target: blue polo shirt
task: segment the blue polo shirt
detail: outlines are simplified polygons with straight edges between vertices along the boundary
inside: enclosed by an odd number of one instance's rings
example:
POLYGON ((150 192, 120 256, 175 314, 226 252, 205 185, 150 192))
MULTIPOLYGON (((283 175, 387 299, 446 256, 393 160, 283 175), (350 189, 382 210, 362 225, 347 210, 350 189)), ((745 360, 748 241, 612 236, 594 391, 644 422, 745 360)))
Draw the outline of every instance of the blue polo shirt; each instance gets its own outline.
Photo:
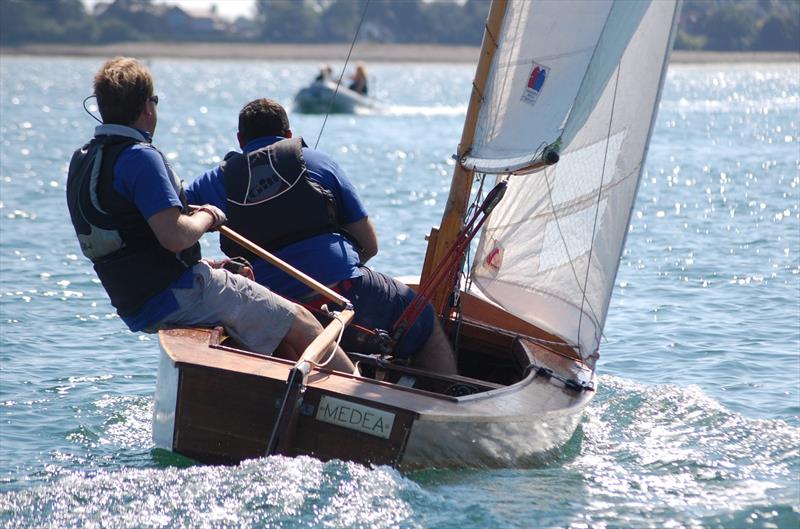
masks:
MULTIPOLYGON (((332 233, 318 235, 289 245, 272 253, 323 284, 331 285, 345 279, 361 276, 358 264, 360 259, 356 250, 348 240, 339 234, 332 233)), ((353 223, 367 217, 367 212, 354 187, 339 164, 325 153, 304 146, 303 153, 309 177, 331 192, 336 199, 338 210, 338 222, 342 225, 353 223)), ((190 204, 213 204, 227 213, 227 199, 224 182, 224 175, 219 166, 198 177, 186 190, 190 204)), ((252 263, 256 280, 277 293, 289 298, 299 300, 311 293, 310 289, 284 272, 261 259, 252 263)), ((268 136, 252 140, 244 148, 244 152, 248 153, 272 144, 285 138, 277 136, 268 136)))
MULTIPOLYGON (((135 205, 146 220, 153 215, 170 207, 182 207, 179 196, 161 153, 149 143, 151 139, 150 135, 144 131, 125 127, 124 135, 134 137, 136 132, 141 136, 137 138, 148 144, 135 144, 122 151, 118 157, 113 169, 113 186, 116 191, 135 205)), ((138 312, 132 315, 120 317, 132 331, 139 331, 160 321, 179 307, 171 288, 190 288, 194 279, 189 268, 184 273, 162 292, 150 298, 138 312)), ((111 125, 97 127, 96 133, 109 133, 111 125)))

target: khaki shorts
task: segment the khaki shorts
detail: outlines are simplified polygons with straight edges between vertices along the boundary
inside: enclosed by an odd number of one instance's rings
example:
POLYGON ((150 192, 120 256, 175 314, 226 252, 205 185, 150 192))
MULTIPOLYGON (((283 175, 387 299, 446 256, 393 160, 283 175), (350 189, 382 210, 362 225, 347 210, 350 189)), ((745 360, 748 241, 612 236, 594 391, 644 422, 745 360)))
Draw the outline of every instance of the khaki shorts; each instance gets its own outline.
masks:
POLYGON ((273 293, 268 289, 242 276, 220 269, 211 268, 206 262, 200 261, 192 267, 193 283, 192 288, 172 289, 180 307, 155 325, 147 328, 144 332, 154 332, 164 328, 195 326, 202 327, 223 326, 230 335, 250 350, 271 355, 287 333, 295 318, 295 304, 273 293))

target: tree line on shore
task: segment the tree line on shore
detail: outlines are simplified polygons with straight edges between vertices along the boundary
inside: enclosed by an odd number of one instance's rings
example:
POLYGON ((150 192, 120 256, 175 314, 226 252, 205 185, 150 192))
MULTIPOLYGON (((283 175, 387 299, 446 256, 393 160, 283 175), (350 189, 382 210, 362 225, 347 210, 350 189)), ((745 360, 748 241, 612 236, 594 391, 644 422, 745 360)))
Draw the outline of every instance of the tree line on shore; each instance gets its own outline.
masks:
MULTIPOLYGON (((0 46, 17 46, 36 43, 105 44, 117 42, 144 41, 310 43, 351 42, 366 9, 358 36, 359 42, 422 43, 479 46, 490 0, 319 0, 256 0, 254 17, 225 22, 213 12, 201 15, 189 13, 178 7, 154 3, 150 0, 113 0, 96 4, 91 13, 81 0, 0 0, 0 46)), ((675 49, 721 51, 800 51, 800 3, 795 0, 684 0, 675 49)))

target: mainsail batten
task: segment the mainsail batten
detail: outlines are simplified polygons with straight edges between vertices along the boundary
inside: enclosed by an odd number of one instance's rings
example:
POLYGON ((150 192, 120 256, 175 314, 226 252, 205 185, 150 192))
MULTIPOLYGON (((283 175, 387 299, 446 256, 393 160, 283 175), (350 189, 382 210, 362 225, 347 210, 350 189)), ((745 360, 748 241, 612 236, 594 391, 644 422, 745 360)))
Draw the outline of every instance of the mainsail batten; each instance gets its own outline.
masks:
MULTIPOLYGON (((511 164, 531 164, 546 146, 560 140, 560 162, 527 177, 512 176, 506 196, 485 225, 471 274, 475 289, 510 312, 578 346, 584 359, 591 360, 597 352, 659 97, 675 27, 678 1, 620 2, 610 1, 589 1, 572 20, 574 29, 563 28, 563 16, 556 23, 561 34, 588 32, 595 41, 568 48, 566 55, 577 57, 573 50, 593 50, 580 65, 582 72, 569 72, 575 84, 556 96, 547 92, 561 87, 557 61, 549 65, 534 62, 529 79, 520 78, 519 71, 509 72, 509 65, 519 64, 519 56, 533 57, 558 56, 552 49, 505 49, 518 33, 535 33, 535 29, 520 30, 519 20, 547 27, 547 16, 559 18, 557 3, 546 1, 512 1, 502 29, 510 28, 511 36, 499 35, 500 48, 490 71, 485 103, 478 119, 475 145, 464 161, 480 172, 509 172, 511 164), (544 105, 561 105, 560 110, 543 109, 532 122, 528 107, 544 105), (515 89, 530 99, 512 107, 510 95, 515 89), (521 140, 517 149, 506 127, 521 140), (585 19, 597 16, 592 26, 585 19)), ((516 45, 542 45, 543 40, 516 45)))

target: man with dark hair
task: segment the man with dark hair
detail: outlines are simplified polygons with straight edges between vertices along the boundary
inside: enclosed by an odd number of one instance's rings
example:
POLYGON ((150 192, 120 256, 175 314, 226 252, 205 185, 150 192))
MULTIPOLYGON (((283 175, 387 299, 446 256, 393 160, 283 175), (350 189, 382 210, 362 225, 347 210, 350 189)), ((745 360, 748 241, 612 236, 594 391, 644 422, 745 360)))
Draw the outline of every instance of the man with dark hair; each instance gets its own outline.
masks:
MULTIPOLYGON (((187 193, 195 202, 212 204, 226 212, 230 227, 312 277, 338 291, 353 303, 355 311, 354 324, 373 329, 390 330, 404 309, 414 297, 414 292, 404 284, 369 268, 364 264, 379 251, 376 233, 354 187, 341 168, 330 156, 306 146, 302 139, 293 137, 285 109, 277 102, 267 99, 257 99, 244 106, 239 115, 237 138, 243 153, 229 152, 222 164, 198 177, 187 189, 187 193)), ((415 367, 443 373, 456 373, 456 366, 451 346, 429 305, 416 323, 406 333, 395 349, 395 357, 409 359, 415 367)), ((256 280, 277 293, 311 305, 317 304, 318 297, 301 283, 227 239, 220 238, 221 249, 228 257, 241 256, 252 260, 256 280)))
MULTIPOLYGON (((94 268, 120 317, 132 331, 154 332, 165 327, 224 325, 231 335, 251 350, 296 359, 323 328, 307 310, 279 297, 257 283, 201 260, 199 239, 205 232, 218 229, 227 219, 218 207, 206 204, 190 212, 183 187, 163 155, 150 141, 157 124, 158 96, 154 95, 152 75, 144 66, 133 58, 117 57, 106 62, 94 77, 94 90, 103 123, 96 128, 94 139, 75 152, 70 163, 67 186, 67 200, 71 217, 82 251, 94 264, 94 268)), ((353 365, 338 347, 332 366, 352 373, 353 365)))

